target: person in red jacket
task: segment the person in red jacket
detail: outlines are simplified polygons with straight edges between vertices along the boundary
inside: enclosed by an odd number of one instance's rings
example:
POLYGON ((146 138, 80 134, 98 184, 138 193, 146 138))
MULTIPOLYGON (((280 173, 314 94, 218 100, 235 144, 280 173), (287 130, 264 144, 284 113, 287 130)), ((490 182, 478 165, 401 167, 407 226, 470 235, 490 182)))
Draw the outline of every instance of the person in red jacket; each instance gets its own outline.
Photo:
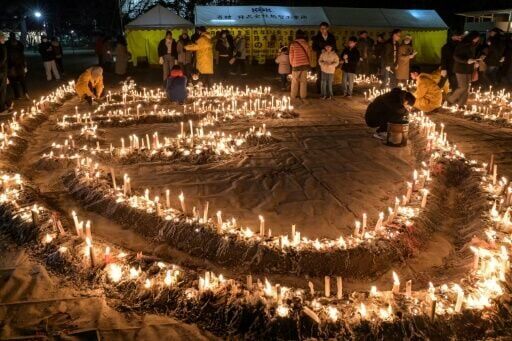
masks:
POLYGON ((291 97, 294 100, 299 93, 301 99, 305 99, 307 96, 307 73, 310 67, 311 50, 307 41, 305 32, 299 29, 297 30, 295 40, 291 43, 289 48, 290 64, 292 68, 291 97))

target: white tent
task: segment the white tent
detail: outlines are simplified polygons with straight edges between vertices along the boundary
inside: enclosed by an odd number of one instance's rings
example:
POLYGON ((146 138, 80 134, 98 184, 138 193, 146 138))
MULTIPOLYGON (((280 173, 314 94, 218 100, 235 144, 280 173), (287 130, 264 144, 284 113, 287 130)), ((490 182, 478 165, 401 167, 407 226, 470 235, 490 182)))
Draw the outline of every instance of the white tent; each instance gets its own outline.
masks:
POLYGON ((164 7, 160 5, 156 5, 151 9, 138 17, 126 25, 125 28, 130 30, 143 29, 148 29, 173 28, 177 27, 182 28, 190 28, 194 25, 189 21, 182 18, 173 12, 164 7))
POLYGON ((295 7, 273 6, 195 6, 195 22, 196 26, 224 26, 228 27, 257 26, 261 27, 268 26, 318 26, 319 22, 328 21, 327 17, 321 7, 295 7))

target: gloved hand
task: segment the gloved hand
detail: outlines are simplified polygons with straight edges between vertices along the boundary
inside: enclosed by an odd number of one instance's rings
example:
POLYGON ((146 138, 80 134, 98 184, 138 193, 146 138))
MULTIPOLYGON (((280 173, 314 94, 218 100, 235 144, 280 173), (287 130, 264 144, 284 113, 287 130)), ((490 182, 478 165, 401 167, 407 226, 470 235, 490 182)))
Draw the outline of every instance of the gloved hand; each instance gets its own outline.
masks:
POLYGON ((442 77, 446 77, 447 75, 447 70, 441 70, 441 75, 442 77))

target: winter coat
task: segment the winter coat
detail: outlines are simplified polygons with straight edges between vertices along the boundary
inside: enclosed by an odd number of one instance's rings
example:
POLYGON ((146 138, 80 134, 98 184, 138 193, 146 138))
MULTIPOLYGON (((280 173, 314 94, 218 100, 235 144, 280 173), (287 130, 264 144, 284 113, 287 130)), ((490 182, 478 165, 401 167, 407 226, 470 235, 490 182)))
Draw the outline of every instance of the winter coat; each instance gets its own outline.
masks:
POLYGON ((312 39, 312 50, 317 53, 315 54, 319 57, 324 49, 326 45, 330 45, 334 51, 337 51, 336 40, 335 36, 331 33, 329 31, 325 40, 321 32, 318 32, 312 39))
POLYGON ((366 124, 370 127, 378 127, 389 122, 392 123, 401 123, 407 120, 408 110, 403 106, 406 91, 402 90, 398 88, 394 88, 389 92, 379 96, 368 106, 365 115, 366 124))
POLYGON ((328 52, 324 50, 321 54, 318 62, 319 62, 320 67, 322 72, 329 74, 334 74, 336 68, 339 64, 339 58, 336 52, 332 51, 328 52))
POLYGON ((456 47, 458 43, 452 40, 450 40, 444 45, 443 46, 441 50, 441 70, 445 70, 450 74, 454 72, 454 52, 456 47))
POLYGON ((9 76, 14 78, 21 77, 25 74, 25 67, 26 65, 24 53, 24 46, 21 42, 17 41, 12 41, 8 40, 5 44, 7 51, 7 64, 9 72, 9 76))
POLYGON ((291 43, 289 49, 290 65, 292 66, 292 70, 307 70, 310 66, 311 49, 308 44, 306 40, 302 39, 297 39, 291 43))
POLYGON ((246 41, 246 40, 243 36, 239 37, 235 40, 235 56, 237 59, 244 60, 247 58, 246 41))
POLYGON ((382 59, 382 63, 383 67, 391 67, 391 69, 394 73, 398 60, 398 52, 399 46, 397 42, 395 42, 391 39, 390 39, 384 44, 383 48, 382 59))
POLYGON ((474 59, 476 55, 476 46, 471 42, 461 42, 456 46, 453 57, 455 62, 454 67, 454 72, 460 74, 472 74, 474 70, 474 64, 468 64, 468 59, 474 59))
POLYGON ((51 42, 47 41, 48 42, 43 42, 39 44, 39 53, 41 54, 43 62, 55 60, 55 54, 51 44, 51 42))
POLYGON ((441 107, 443 98, 442 91, 439 87, 436 80, 430 75, 426 73, 421 73, 416 81, 416 91, 414 95, 416 99, 414 106, 417 109, 424 112, 430 112, 441 107))
POLYGON ((187 77, 183 76, 178 77, 170 77, 167 79, 166 88, 167 97, 170 101, 179 102, 184 102, 187 98, 187 91, 186 87, 187 83, 187 77))
POLYGON ((226 56, 231 58, 233 55, 233 50, 227 38, 225 39, 221 38, 217 40, 215 49, 218 53, 219 56, 226 57, 226 56))
MULTIPOLYGON (((168 51, 166 43, 166 39, 164 37, 159 43, 157 48, 158 56, 161 57, 162 57, 168 54, 168 51)), ((176 41, 173 39, 172 38, 171 49, 171 54, 173 58, 178 58, 177 45, 176 41)))
POLYGON ((129 53, 126 45, 119 43, 118 42, 115 52, 116 56, 115 69, 115 73, 119 75, 123 75, 126 74, 128 64, 128 60, 129 60, 131 55, 129 53))
POLYGON ((287 53, 282 52, 276 57, 275 61, 278 65, 278 73, 281 74, 290 74, 291 72, 291 68, 289 56, 287 53))
POLYGON ((61 45, 60 44, 56 45, 51 44, 53 45, 52 46, 55 56, 56 59, 62 59, 63 57, 63 50, 61 45))
POLYGON ((488 49, 486 55, 485 61, 488 66, 500 66, 501 64, 500 60, 504 55, 505 45, 500 36, 499 35, 493 37, 489 39, 489 44, 488 49))
POLYGON ((357 44, 357 48, 359 52, 360 56, 363 60, 368 60, 371 54, 371 52, 372 42, 368 39, 359 38, 357 44))
POLYGON ((178 63, 183 65, 187 65, 193 62, 192 61, 193 54, 191 51, 187 51, 185 48, 186 45, 190 44, 191 40, 189 39, 183 40, 185 39, 180 39, 177 43, 178 63))
POLYGON ((360 55, 359 50, 355 47, 351 49, 347 47, 343 50, 343 51, 341 55, 342 59, 342 70, 348 73, 352 73, 356 74, 357 66, 360 60, 360 55), (348 55, 348 62, 346 62, 343 58, 344 55, 348 55))
POLYGON ((104 88, 103 81, 103 76, 99 77, 93 78, 91 70, 93 68, 88 68, 80 75, 76 83, 75 88, 76 93, 80 97, 86 96, 95 97, 95 95, 98 97, 102 94, 104 88), (95 94, 91 90, 91 88, 95 90, 95 94))
POLYGON ((412 45, 406 44, 401 44, 398 49, 398 54, 396 72, 396 78, 400 80, 408 80, 410 76, 409 74, 409 70, 411 57, 414 51, 412 45))
POLYGON ((188 51, 196 51, 196 67, 198 71, 202 74, 213 74, 213 54, 211 38, 210 34, 206 33, 202 33, 195 43, 190 44, 184 47, 188 51))

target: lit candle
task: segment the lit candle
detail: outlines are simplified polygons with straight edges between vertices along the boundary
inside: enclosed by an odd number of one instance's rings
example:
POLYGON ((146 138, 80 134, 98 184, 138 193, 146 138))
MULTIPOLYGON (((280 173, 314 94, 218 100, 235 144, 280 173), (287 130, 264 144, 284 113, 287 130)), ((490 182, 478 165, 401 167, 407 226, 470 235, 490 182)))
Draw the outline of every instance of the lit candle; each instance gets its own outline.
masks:
POLYGON ((260 236, 263 237, 265 236, 265 221, 263 216, 261 215, 259 215, 260 227, 260 236))
POLYGON ((169 210, 170 206, 170 190, 168 189, 166 189, 166 206, 169 210))
POLYGON ((203 219, 204 223, 207 223, 208 221, 208 216, 209 202, 207 201, 204 208, 203 215, 203 219))
POLYGON ((181 208, 183 213, 186 214, 186 209, 184 199, 184 195, 182 191, 178 197, 180 201, 181 208))
POLYGON ((411 297, 412 293, 412 280, 408 280, 406 283, 406 297, 409 298, 411 297))
POLYGON ((337 297, 338 299, 342 299, 343 295, 343 289, 342 278, 341 276, 337 276, 337 297))
POLYGON ((426 206, 427 201, 427 197, 429 193, 429 190, 428 189, 424 189, 423 188, 422 193, 421 208, 425 208, 426 206))
POLYGON ((457 297, 454 310, 455 310, 456 313, 459 313, 461 310, 464 297, 464 292, 462 288, 459 285, 455 284, 454 287, 454 289, 457 293, 457 297))
POLYGON ((330 297, 330 278, 329 276, 325 276, 324 279, 325 295, 325 297, 330 297))
POLYGON ((397 294, 399 293, 400 289, 400 283, 398 275, 393 270, 392 274, 393 278, 393 282, 392 293, 397 294))

